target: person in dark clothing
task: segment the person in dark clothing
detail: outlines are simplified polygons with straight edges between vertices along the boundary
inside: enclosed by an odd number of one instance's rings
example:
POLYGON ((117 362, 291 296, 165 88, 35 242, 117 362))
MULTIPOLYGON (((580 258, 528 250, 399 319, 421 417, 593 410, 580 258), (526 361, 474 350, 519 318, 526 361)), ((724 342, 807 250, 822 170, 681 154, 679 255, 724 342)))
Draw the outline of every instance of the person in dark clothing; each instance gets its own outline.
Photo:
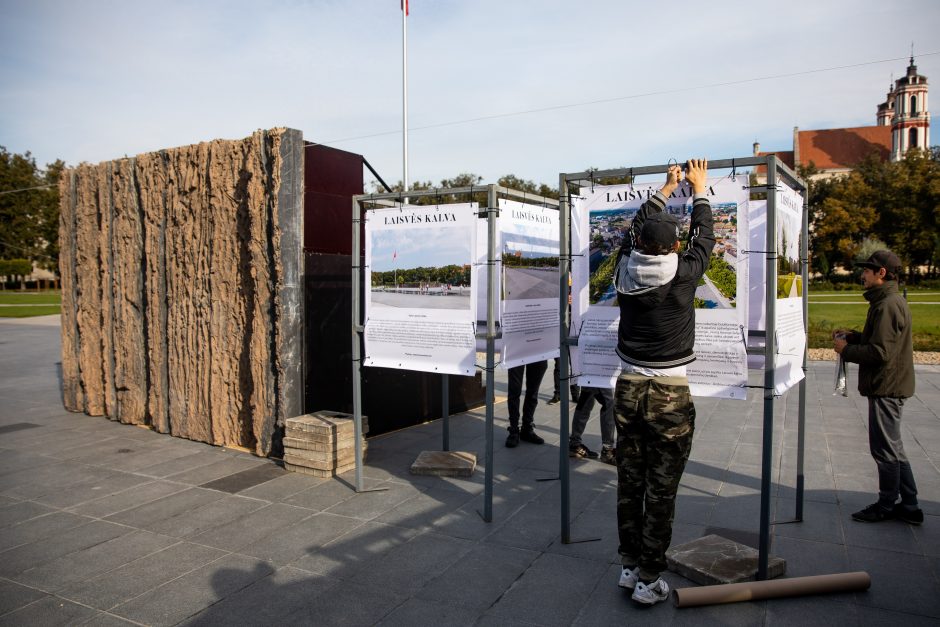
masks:
MULTIPOLYGON (((546 403, 550 405, 560 402, 560 358, 554 358, 553 380, 554 386, 553 396, 546 403)), ((578 403, 580 398, 580 387, 576 384, 570 384, 570 402, 578 403)))
POLYGON ((695 359, 693 348, 695 337, 694 290, 709 264, 715 243, 712 212, 707 196, 707 160, 689 160, 686 175, 694 193, 690 227, 684 250, 681 246, 678 220, 665 211, 668 198, 682 181, 683 171, 678 167, 670 168, 663 188, 641 207, 634 219, 621 247, 614 277, 620 311, 617 351, 624 365, 615 388, 615 414, 617 430, 618 501, 617 512, 622 569, 618 585, 632 591, 632 600, 649 606, 668 599, 669 586, 659 575, 666 567, 665 553, 671 541, 676 492, 691 449, 695 416, 685 366, 695 359))
POLYGON ((859 393, 868 398, 870 452, 876 463, 879 481, 878 501, 851 515, 854 520, 865 522, 878 522, 894 518, 913 524, 922 524, 923 512, 918 506, 916 485, 902 442, 900 425, 904 400, 913 395, 915 383, 910 309, 897 288, 902 266, 897 256, 889 250, 880 250, 872 254, 869 259, 856 265, 863 267, 862 280, 869 305, 866 321, 862 332, 841 330, 834 331, 833 347, 846 363, 859 363, 859 393))
POLYGON ((505 445, 508 449, 518 446, 520 440, 535 444, 543 444, 544 440, 535 432, 533 424, 534 420, 534 413, 538 403, 538 391, 547 368, 547 360, 518 366, 509 369, 508 393, 509 433, 505 445), (523 379, 525 383, 525 395, 522 407, 522 423, 520 431, 520 415, 519 406, 522 393, 523 379))
POLYGON ((584 387, 580 391, 580 396, 572 420, 571 432, 569 436, 569 457, 595 459, 599 457, 602 462, 616 466, 615 447, 615 426, 613 390, 604 388, 584 387), (602 448, 600 454, 589 449, 582 441, 582 436, 596 400, 600 407, 600 413, 602 448))

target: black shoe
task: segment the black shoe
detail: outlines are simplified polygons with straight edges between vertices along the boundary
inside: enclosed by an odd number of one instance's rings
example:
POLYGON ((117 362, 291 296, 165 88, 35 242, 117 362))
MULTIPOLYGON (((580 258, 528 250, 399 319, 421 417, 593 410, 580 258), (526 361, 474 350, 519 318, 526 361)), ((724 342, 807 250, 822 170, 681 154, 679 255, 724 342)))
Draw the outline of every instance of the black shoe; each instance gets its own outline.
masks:
POLYGON ((923 512, 920 508, 916 508, 911 509, 905 506, 901 503, 897 503, 891 511, 891 516, 898 520, 914 525, 919 525, 923 523, 924 517, 923 512))
POLYGON ((505 446, 508 448, 514 448, 518 446, 520 441, 520 436, 518 432, 510 432, 506 439, 505 446))
POLYGON ((579 444, 574 446, 569 446, 569 457, 575 458, 598 459, 599 454, 589 449, 583 444, 579 444))
POLYGON ((600 461, 607 464, 617 466, 616 455, 616 450, 613 448, 603 447, 600 456, 600 461))
POLYGON ((544 444, 544 439, 537 435, 533 429, 527 429, 529 430, 524 430, 519 434, 518 438, 526 442, 539 445, 544 444))
POLYGON ((881 522, 893 518, 893 510, 886 509, 877 503, 874 503, 859 511, 852 514, 852 519, 863 522, 881 522))
POLYGON ((560 402, 560 397, 559 395, 556 391, 551 398, 547 401, 547 404, 552 405, 560 402))

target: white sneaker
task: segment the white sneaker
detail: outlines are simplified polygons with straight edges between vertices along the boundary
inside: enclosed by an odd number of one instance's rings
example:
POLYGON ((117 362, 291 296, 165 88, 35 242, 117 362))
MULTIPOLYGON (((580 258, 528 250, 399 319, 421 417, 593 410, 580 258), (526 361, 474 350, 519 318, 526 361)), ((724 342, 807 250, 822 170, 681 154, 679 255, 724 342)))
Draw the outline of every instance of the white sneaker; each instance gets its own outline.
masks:
POLYGON ((638 577, 639 567, 636 567, 632 570, 622 566, 622 570, 618 584, 622 588, 633 590, 638 582, 638 577))
POLYGON ((667 583, 661 577, 651 584, 645 584, 641 581, 636 581, 635 588, 631 598, 635 601, 643 604, 650 605, 664 601, 668 598, 670 589, 667 583))

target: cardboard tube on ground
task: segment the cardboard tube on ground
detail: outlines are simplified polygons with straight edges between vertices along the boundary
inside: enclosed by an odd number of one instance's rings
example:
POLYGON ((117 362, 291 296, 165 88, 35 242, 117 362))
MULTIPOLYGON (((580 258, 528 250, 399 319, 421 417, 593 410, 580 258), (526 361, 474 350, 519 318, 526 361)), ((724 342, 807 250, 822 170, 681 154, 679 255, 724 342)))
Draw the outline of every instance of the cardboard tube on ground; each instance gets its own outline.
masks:
POLYGON ((677 607, 681 608, 795 596, 836 593, 867 590, 871 583, 869 573, 862 571, 855 572, 760 581, 676 589, 674 601, 677 607))

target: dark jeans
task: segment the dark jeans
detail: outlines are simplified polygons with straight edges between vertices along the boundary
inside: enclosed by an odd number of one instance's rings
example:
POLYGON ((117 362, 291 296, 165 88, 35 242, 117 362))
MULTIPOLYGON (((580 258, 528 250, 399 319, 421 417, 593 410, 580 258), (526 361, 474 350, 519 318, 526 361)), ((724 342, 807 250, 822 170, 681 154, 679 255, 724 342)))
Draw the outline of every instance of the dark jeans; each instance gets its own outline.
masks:
POLYGON ((609 389, 589 387, 583 387, 580 392, 580 396, 572 420, 571 433, 569 439, 569 447, 578 446, 582 441, 582 436, 596 400, 600 404, 601 410, 600 414, 602 443, 604 447, 613 448, 615 444, 615 427, 613 390, 609 389))
POLYGON ((902 411, 904 400, 885 397, 869 397, 869 434, 870 452, 877 465, 879 481, 879 505, 887 509, 892 508, 899 497, 904 505, 912 508, 918 505, 917 490, 910 465, 904 451, 900 428, 902 411))
POLYGON ((617 432, 618 499, 617 509, 621 562, 626 567, 638 566, 642 580, 653 580, 667 567, 665 555, 671 540, 677 490, 691 449, 694 429, 695 410, 690 395, 687 377, 647 377, 631 374, 620 374, 615 391, 615 409, 617 432))
POLYGON ((515 432, 519 431, 519 422, 520 416, 519 405, 522 392, 523 380, 525 380, 525 395, 522 410, 522 430, 531 430, 535 412, 538 402, 537 396, 542 379, 547 369, 547 360, 514 367, 509 369, 508 394, 509 432, 515 432))

